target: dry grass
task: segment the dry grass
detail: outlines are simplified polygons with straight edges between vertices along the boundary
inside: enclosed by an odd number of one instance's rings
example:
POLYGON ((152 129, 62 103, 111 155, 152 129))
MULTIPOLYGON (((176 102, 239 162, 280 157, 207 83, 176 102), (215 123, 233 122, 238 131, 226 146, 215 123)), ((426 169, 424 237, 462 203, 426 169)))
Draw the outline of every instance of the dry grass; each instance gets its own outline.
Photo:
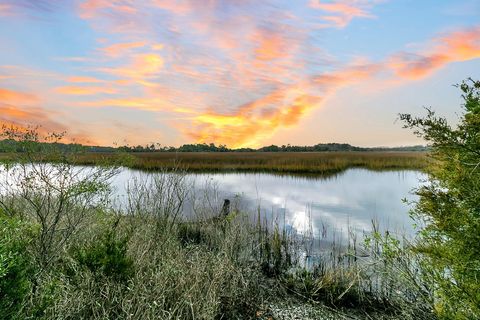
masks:
MULTIPOLYGON (((156 170, 180 168, 187 171, 195 172, 208 171, 243 171, 308 174, 331 174, 340 172, 349 168, 364 168, 373 170, 424 169, 427 163, 426 153, 422 152, 311 152, 307 153, 297 152, 288 153, 272 152, 210 152, 206 153, 131 153, 128 167, 147 170, 156 170)), ((79 163, 84 164, 96 164, 102 161, 109 160, 119 156, 118 154, 96 154, 90 153, 79 156, 79 163)))
POLYGON ((259 311, 268 311, 270 301, 295 297, 316 304, 321 311, 324 303, 339 312, 368 314, 357 319, 370 319, 377 313, 386 319, 431 319, 430 305, 423 301, 423 292, 418 289, 417 260, 394 239, 374 234, 364 249, 369 255, 359 254, 356 238, 353 233, 343 253, 334 242, 330 255, 322 257, 311 268, 305 269, 305 248, 311 247, 313 230, 304 235, 263 219, 255 208, 239 211, 235 205, 227 217, 218 217, 219 207, 212 210, 211 201, 196 193, 188 193, 191 187, 181 170, 175 175, 159 173, 129 184, 126 202, 121 208, 112 207, 113 199, 103 198, 103 188, 96 177, 109 176, 109 168, 96 167, 100 175, 78 175, 71 164, 48 164, 33 161, 34 170, 18 170, 20 176, 17 180, 22 192, 12 187, 7 195, 0 195, 0 267, 7 266, 6 272, 0 273, 0 296, 7 292, 7 303, 0 304, 0 319, 254 319, 259 311), (187 196, 196 202, 193 220, 180 215, 187 196), (72 214, 78 213, 77 205, 84 210, 77 223, 72 224, 72 214), (1 291, 5 288, 24 288, 13 292, 1 291), (85 196, 72 197, 75 191, 85 196), (56 249, 44 251, 44 247, 56 249), (45 234, 44 229, 53 231, 45 234))

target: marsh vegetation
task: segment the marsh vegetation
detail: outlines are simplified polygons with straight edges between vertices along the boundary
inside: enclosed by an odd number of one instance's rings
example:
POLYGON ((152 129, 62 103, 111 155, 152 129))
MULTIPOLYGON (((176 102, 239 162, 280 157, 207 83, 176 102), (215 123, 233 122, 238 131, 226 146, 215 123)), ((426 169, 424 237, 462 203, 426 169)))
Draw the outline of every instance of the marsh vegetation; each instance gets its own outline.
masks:
POLYGON ((0 287, 3 318, 88 319, 246 319, 267 317, 270 313, 269 305, 280 298, 294 297, 337 315, 411 317, 420 313, 431 316, 428 288, 419 287, 422 275, 416 268, 415 255, 404 250, 409 245, 375 229, 366 239, 352 231, 343 245, 333 243, 327 254, 317 255, 314 263, 308 263, 309 249, 315 241, 310 232, 302 233, 263 218, 258 209, 240 211, 234 201, 228 216, 221 215, 221 203, 210 203, 208 193, 194 195, 183 171, 157 174, 143 180, 134 180, 128 185, 127 201, 119 206, 113 205, 109 187, 111 178, 117 173, 117 167, 78 167, 65 161, 55 163, 31 162, 29 158, 6 166, 1 188, 2 268, 0 287), (181 214, 187 198, 195 196, 194 217, 187 218, 181 214))
MULTIPOLYGON (((189 152, 169 153, 171 152, 128 153, 127 167, 145 170, 159 170, 179 168, 191 172, 264 172, 290 174, 303 174, 326 175, 338 173, 350 168, 363 168, 373 170, 390 170, 413 169, 422 170, 427 166, 428 160, 425 152, 371 151, 353 151, 349 152, 189 152)), ((79 164, 97 164, 120 157, 125 157, 125 154, 109 153, 87 153, 79 156, 77 160, 79 164)))
MULTIPOLYGON (((259 208, 240 208, 234 201, 226 213, 221 203, 209 201, 208 193, 195 194, 185 176, 185 167, 170 159, 162 169, 176 170, 176 174, 163 171, 144 180, 134 180, 128 186, 127 201, 117 205, 111 191, 111 181, 125 161, 132 161, 130 156, 109 161, 94 159, 91 166, 77 166, 81 161, 76 153, 55 148, 58 135, 46 137, 52 144, 38 144, 41 139, 35 131, 7 129, 4 134, 22 145, 22 152, 4 158, 0 186, 0 319, 243 319, 279 317, 271 306, 293 298, 334 318, 381 319, 476 319, 479 315, 479 187, 480 83, 472 81, 461 84, 465 100, 465 115, 456 129, 430 111, 424 119, 401 114, 406 125, 432 144, 431 160, 426 168, 430 180, 415 191, 418 197, 411 215, 424 226, 417 239, 406 239, 381 230, 375 221, 369 233, 358 233, 350 229, 343 245, 332 243, 330 249, 315 257, 309 249, 316 240, 312 231, 302 232, 262 217, 259 208), (181 211, 189 197, 194 197, 193 216, 185 217, 181 211)), ((324 157, 327 163, 362 163, 355 160, 342 160, 333 154, 324 157)), ((270 156, 281 164, 289 159, 270 156)), ((388 156, 378 163, 388 163, 388 156)))

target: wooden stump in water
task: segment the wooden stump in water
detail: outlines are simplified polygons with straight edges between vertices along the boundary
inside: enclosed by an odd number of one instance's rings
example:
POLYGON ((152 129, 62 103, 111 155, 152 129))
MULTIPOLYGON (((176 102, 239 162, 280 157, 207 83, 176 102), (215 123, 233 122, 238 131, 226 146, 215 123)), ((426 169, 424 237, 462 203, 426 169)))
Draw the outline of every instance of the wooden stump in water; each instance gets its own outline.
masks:
POLYGON ((230 200, 228 199, 224 199, 224 202, 222 210, 222 214, 223 216, 227 216, 230 212, 230 200))

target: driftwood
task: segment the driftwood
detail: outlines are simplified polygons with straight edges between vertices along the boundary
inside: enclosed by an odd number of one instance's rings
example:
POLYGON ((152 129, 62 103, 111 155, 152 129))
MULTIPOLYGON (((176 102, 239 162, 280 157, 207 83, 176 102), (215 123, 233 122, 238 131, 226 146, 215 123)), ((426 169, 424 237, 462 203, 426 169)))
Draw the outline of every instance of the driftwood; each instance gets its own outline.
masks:
POLYGON ((227 216, 230 212, 230 200, 228 199, 224 199, 224 202, 221 213, 222 216, 227 216))

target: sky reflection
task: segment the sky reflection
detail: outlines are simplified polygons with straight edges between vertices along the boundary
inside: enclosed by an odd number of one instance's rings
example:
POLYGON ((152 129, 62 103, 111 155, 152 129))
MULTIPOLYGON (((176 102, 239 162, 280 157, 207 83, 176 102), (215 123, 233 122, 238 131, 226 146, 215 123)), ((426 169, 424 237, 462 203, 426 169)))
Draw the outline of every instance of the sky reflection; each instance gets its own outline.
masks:
MULTIPOLYGON (((351 169, 334 177, 316 179, 266 174, 247 174, 239 173, 217 174, 193 174, 187 176, 197 194, 201 194, 208 188, 211 195, 211 200, 219 212, 224 199, 239 199, 238 206, 243 210, 254 213, 260 207, 262 218, 271 223, 277 222, 300 233, 312 232, 316 237, 326 228, 329 238, 333 234, 346 236, 350 229, 359 232, 370 231, 372 227, 371 220, 377 220, 383 230, 387 229, 395 233, 410 235, 414 233, 413 224, 408 214, 408 206, 401 201, 405 198, 413 200, 411 192, 426 177, 422 173, 411 171, 376 172, 362 169, 351 169)), ((125 184, 134 176, 139 177, 152 174, 129 170, 125 170, 115 180, 119 195, 125 194, 125 184)), ((184 211, 187 215, 192 213, 188 203, 184 211)))

